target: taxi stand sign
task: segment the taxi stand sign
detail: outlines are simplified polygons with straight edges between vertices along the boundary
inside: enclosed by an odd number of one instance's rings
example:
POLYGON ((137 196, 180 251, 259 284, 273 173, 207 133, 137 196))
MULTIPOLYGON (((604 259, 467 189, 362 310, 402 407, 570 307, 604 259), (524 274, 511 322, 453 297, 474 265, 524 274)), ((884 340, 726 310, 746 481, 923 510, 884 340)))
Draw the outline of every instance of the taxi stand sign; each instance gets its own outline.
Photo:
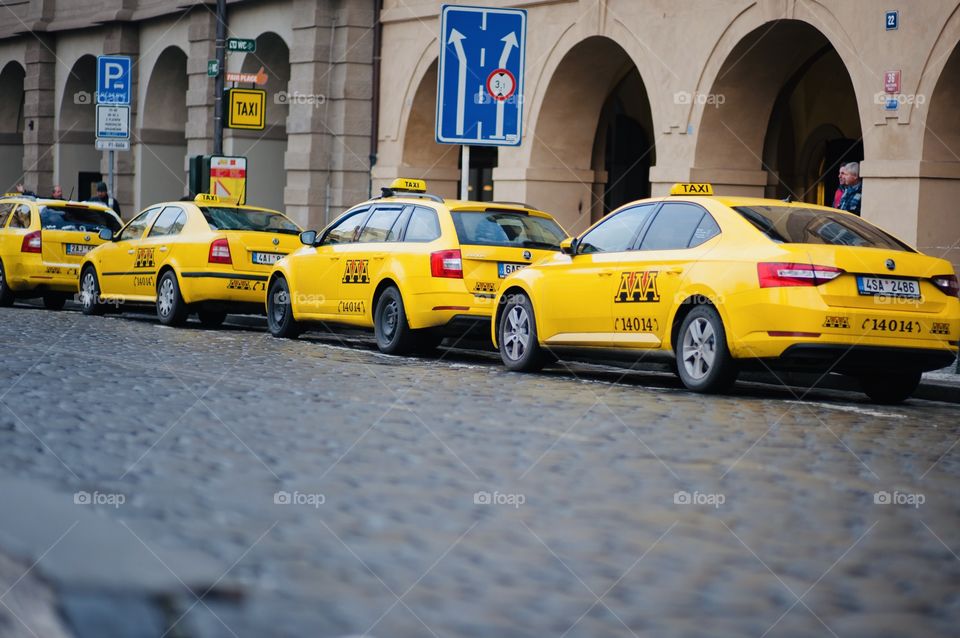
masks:
POLYGON ((226 124, 227 128, 253 130, 264 130, 265 124, 266 91, 261 89, 241 89, 233 88, 226 91, 226 101, 228 106, 226 124))
POLYGON ((215 196, 218 200, 241 205, 245 203, 246 195, 246 180, 247 158, 240 156, 210 156, 209 181, 210 196, 215 196))

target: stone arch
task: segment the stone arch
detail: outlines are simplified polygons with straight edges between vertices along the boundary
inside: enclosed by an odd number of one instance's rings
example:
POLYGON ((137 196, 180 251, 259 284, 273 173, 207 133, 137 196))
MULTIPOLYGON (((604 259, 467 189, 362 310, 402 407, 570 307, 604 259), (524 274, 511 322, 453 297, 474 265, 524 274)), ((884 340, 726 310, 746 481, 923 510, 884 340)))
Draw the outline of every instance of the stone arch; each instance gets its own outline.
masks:
MULTIPOLYGON (((287 121, 291 103, 300 108, 324 108, 325 96, 289 94, 290 70, 290 51, 288 43, 277 33, 269 31, 260 34, 256 39, 256 51, 243 56, 238 72, 256 74, 262 68, 267 77, 267 82, 254 88, 266 89, 265 129, 261 131, 249 131, 237 129, 225 129, 224 140, 224 150, 227 155, 247 156, 247 203, 282 210, 284 206, 284 191, 286 184, 285 157, 287 150, 287 121)), ((251 87, 251 84, 237 84, 238 87, 251 87)))
POLYGON ((141 123, 137 148, 138 162, 139 197, 142 207, 158 201, 174 200, 188 193, 185 163, 187 152, 186 131, 187 109, 185 96, 188 88, 187 55, 179 46, 169 46, 160 53, 151 71, 147 84, 144 102, 140 109, 141 123))
POLYGON ((23 139, 24 125, 24 89, 25 69, 19 62, 10 61, 0 71, 0 187, 6 192, 12 191, 15 186, 22 181, 24 149, 23 139))
MULTIPOLYGON (((531 108, 530 117, 535 125, 528 128, 527 140, 530 156, 522 198, 555 214, 570 232, 577 232, 604 213, 614 203, 609 198, 607 162, 610 127, 618 120, 635 122, 631 127, 642 132, 646 145, 631 149, 631 155, 623 160, 625 169, 636 163, 644 163, 647 173, 655 158, 653 117, 645 83, 637 65, 626 50, 610 37, 593 35, 585 38, 570 47, 557 63, 531 108), (571 127, 571 123, 586 124, 571 127)), ((650 194, 649 176, 644 172, 642 191, 632 194, 641 196, 650 194)), ((622 176, 618 175, 610 186, 616 188, 622 176)))
POLYGON ((95 149, 95 113, 94 94, 96 83, 96 57, 91 54, 84 54, 75 61, 66 79, 60 103, 57 134, 58 146, 58 161, 57 178, 67 196, 73 195, 73 199, 86 199, 94 192, 94 183, 101 178, 101 153, 95 149))
POLYGON ((835 188, 837 167, 840 162, 862 159, 861 114, 851 76, 830 38, 809 22, 797 19, 777 19, 757 26, 742 37, 730 48, 709 84, 701 82, 701 87, 691 98, 694 113, 700 113, 691 179, 713 182, 717 192, 772 197, 792 197, 811 201, 831 185, 835 188), (823 162, 813 162, 824 167, 822 176, 809 174, 811 143, 832 129, 844 137, 816 140, 823 145, 823 162))

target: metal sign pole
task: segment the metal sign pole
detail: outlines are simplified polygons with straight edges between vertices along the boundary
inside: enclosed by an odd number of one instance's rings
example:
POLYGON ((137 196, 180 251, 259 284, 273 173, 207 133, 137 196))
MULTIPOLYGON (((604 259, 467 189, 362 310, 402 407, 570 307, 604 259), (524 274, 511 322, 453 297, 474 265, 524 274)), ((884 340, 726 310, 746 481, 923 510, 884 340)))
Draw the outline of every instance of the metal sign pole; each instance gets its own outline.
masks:
POLYGON ((469 200, 470 157, 470 145, 462 145, 461 170, 460 200, 469 200))
POLYGON ((112 197, 116 199, 114 188, 114 160, 115 150, 108 150, 108 162, 109 166, 108 171, 108 178, 109 182, 108 185, 107 206, 110 207, 110 198, 112 197))
POLYGON ((223 99, 225 68, 225 50, 224 52, 226 33, 226 0, 217 0, 216 49, 216 56, 218 67, 218 71, 215 81, 215 101, 213 155, 223 155, 223 119, 224 115, 223 104, 223 99))

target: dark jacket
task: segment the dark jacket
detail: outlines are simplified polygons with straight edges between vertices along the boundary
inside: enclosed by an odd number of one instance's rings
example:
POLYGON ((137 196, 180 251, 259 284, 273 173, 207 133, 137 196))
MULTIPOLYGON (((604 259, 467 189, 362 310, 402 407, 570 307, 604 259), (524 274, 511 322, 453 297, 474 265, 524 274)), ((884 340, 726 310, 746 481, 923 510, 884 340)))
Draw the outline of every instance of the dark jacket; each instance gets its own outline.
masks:
POLYGON ((840 201, 839 208, 846 211, 860 215, 861 210, 862 188, 862 180, 855 184, 846 187, 840 201))

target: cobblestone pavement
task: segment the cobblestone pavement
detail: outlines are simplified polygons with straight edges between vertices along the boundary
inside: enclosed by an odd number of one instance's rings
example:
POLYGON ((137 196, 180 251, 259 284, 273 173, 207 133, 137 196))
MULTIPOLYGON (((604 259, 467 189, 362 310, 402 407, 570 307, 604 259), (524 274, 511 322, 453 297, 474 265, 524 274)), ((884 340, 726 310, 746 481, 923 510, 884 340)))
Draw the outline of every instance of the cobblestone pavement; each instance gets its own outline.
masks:
POLYGON ((55 313, 21 306, 0 311, 3 364, 0 376, 0 474, 35 481, 63 494, 64 508, 91 508, 140 540, 146 556, 197 549, 223 565, 223 580, 202 600, 182 589, 166 614, 174 636, 489 636, 503 637, 704 636, 815 636, 862 637, 955 635, 960 612, 960 457, 958 408, 919 400, 895 407, 871 406, 859 395, 815 391, 800 402, 790 391, 740 384, 732 396, 704 397, 688 393, 670 376, 577 365, 526 376, 505 371, 491 353, 442 351, 433 360, 382 356, 368 338, 312 333, 295 342, 275 340, 261 329, 168 329, 146 316, 87 318, 74 311, 55 313), (79 490, 101 504, 73 504, 79 490))

